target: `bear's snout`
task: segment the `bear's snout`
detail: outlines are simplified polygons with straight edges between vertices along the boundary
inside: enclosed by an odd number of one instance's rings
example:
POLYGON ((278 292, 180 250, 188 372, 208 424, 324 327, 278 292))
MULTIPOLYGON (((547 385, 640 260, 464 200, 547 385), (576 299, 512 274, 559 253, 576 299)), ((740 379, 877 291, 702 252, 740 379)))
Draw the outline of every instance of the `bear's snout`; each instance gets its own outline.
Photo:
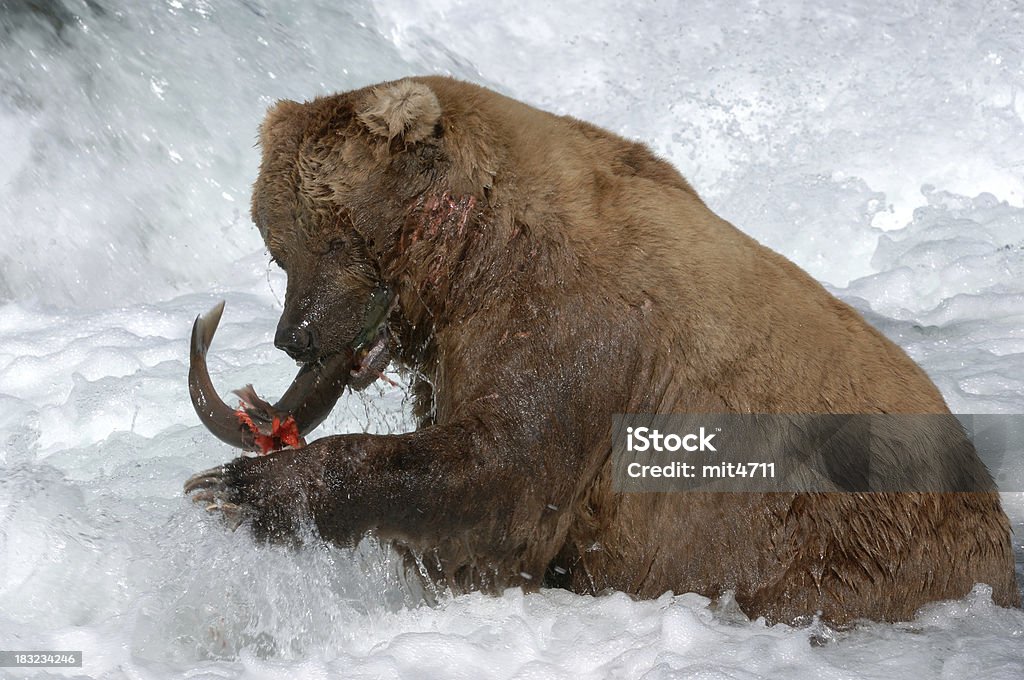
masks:
POLYGON ((304 327, 285 325, 279 327, 275 335, 274 343, 277 348, 283 350, 293 359, 306 363, 310 362, 317 358, 319 347, 317 335, 313 327, 304 327))

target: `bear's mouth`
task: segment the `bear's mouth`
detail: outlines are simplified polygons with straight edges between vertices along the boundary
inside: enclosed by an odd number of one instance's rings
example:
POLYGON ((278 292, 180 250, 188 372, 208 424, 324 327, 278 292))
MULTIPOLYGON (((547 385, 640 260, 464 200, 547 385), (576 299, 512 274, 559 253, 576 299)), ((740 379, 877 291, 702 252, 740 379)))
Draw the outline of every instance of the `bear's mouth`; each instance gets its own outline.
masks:
POLYGON ((390 354, 388 350, 387 321, 397 305, 398 299, 388 288, 379 287, 371 295, 366 308, 363 327, 351 345, 352 362, 350 372, 349 388, 360 391, 383 376, 383 372, 390 361, 390 354))
POLYGON ((383 371, 390 362, 390 355, 388 348, 386 327, 381 327, 375 337, 364 346, 354 351, 350 374, 349 387, 354 390, 361 390, 383 377, 383 371))

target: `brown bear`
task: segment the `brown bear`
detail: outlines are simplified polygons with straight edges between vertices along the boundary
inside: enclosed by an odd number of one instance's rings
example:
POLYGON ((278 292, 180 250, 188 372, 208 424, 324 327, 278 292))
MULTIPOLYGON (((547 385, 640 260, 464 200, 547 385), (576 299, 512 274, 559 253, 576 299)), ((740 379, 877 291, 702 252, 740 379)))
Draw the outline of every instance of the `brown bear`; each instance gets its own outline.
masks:
POLYGON ((828 621, 908 619, 926 601, 963 596, 977 582, 989 584, 997 604, 1018 606, 1009 524, 989 475, 958 427, 907 434, 885 472, 924 479, 923 491, 804 493, 621 493, 612 488, 611 418, 622 413, 879 414, 949 414, 940 393, 914 361, 808 275, 715 215, 677 171, 643 146, 579 120, 552 115, 478 86, 443 77, 416 77, 299 103, 284 100, 271 108, 261 128, 262 159, 251 212, 273 258, 287 273, 287 294, 275 344, 306 365, 342 356, 353 387, 364 387, 390 358, 413 375, 417 431, 398 435, 339 434, 263 457, 243 458, 191 478, 186 490, 197 499, 248 520, 258 537, 291 538, 308 519, 326 540, 350 545, 369 532, 415 556, 429 581, 454 592, 554 585, 589 594, 613 589, 649 599, 669 590, 716 597, 730 589, 746 614, 786 622, 819 612, 828 621), (383 290, 393 302, 382 329, 364 322, 383 290), (949 457, 935 439, 953 440, 959 456, 949 457))

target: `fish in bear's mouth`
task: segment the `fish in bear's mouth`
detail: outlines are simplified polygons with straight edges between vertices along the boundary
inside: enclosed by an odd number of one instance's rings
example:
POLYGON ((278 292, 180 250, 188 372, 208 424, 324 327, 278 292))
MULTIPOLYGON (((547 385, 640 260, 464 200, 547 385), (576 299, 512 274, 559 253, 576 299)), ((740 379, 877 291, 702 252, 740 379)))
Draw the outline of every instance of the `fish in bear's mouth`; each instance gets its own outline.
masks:
POLYGON ((387 379, 383 372, 389 362, 387 320, 397 303, 397 297, 386 289, 379 288, 371 296, 366 309, 362 330, 346 350, 302 364, 291 385, 278 402, 271 404, 259 397, 251 384, 233 392, 243 401, 238 409, 232 409, 217 394, 208 372, 206 355, 224 309, 223 301, 194 321, 191 337, 189 387, 192 403, 202 422, 219 439, 239 448, 266 453, 277 449, 304 445, 304 437, 325 419, 346 387, 360 391, 380 378, 387 379))

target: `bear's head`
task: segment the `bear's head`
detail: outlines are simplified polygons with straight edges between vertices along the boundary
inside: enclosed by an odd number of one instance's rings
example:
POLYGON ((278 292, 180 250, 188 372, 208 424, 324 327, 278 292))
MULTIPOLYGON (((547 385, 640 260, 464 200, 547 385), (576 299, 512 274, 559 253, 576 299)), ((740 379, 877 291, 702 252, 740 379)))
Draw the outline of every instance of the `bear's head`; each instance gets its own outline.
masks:
MULTIPOLYGON (((288 274, 285 304, 274 343, 300 363, 318 362, 342 352, 353 352, 352 388, 360 389, 377 378, 388 360, 384 327, 395 292, 395 263, 441 231, 455 233, 449 226, 465 228, 481 183, 454 168, 464 166, 465 145, 457 142, 434 90, 423 81, 406 79, 303 103, 280 101, 269 110, 259 132, 262 160, 252 199, 252 216, 274 261, 288 274)), ((431 253, 447 253, 447 243, 433 243, 431 253)))

